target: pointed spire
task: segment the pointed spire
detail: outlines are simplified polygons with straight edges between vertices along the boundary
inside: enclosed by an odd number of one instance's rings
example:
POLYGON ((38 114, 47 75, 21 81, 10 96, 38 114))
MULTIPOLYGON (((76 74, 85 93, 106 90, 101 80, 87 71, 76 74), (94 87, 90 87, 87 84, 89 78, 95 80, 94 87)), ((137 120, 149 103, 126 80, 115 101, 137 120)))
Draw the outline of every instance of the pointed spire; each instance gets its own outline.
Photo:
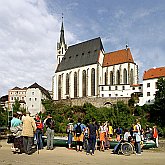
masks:
POLYGON ((62 14, 62 21, 61 30, 60 39, 60 43, 64 43, 65 44, 64 32, 63 19, 63 12, 62 14))

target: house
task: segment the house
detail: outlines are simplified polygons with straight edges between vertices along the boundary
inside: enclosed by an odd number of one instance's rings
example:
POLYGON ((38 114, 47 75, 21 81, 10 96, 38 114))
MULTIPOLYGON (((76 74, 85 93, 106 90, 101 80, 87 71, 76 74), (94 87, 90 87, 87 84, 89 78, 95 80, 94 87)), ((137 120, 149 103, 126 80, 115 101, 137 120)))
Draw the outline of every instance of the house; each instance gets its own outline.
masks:
POLYGON ((157 68, 155 67, 153 68, 152 68, 144 72, 143 77, 143 97, 140 98, 139 106, 140 105, 149 104, 153 104, 155 100, 155 96, 157 89, 157 82, 159 78, 165 78, 165 67, 161 67, 157 68))
POLYGON ((47 90, 36 83, 33 84, 27 88, 26 95, 26 106, 28 107, 26 107, 31 114, 33 116, 38 113, 41 112, 43 113, 45 110, 45 109, 42 103, 42 100, 46 99, 50 99, 51 98, 49 92, 47 90))

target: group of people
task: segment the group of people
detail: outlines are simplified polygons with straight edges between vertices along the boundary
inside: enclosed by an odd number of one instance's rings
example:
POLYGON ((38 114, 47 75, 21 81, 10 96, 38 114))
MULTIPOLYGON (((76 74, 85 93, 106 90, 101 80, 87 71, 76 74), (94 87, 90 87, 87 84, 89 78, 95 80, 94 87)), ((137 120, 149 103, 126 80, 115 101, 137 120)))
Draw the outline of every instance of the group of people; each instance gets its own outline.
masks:
MULTIPOLYGON (((110 141, 113 139, 111 138, 116 136, 116 141, 119 141, 118 146, 115 147, 117 151, 117 148, 122 141, 131 142, 135 146, 135 150, 137 154, 141 154, 141 146, 142 142, 146 139, 153 138, 155 139, 156 146, 158 147, 158 131, 155 125, 152 130, 147 124, 146 129, 142 129, 139 121, 132 125, 130 129, 125 129, 123 134, 123 130, 119 127, 113 130, 112 124, 107 122, 103 122, 98 124, 93 117, 91 121, 87 120, 83 124, 81 118, 77 118, 79 119, 75 125, 74 122, 71 118, 67 126, 66 131, 68 135, 68 149, 72 149, 72 140, 76 141, 76 152, 80 152, 84 149, 87 155, 94 155, 95 150, 99 144, 100 152, 110 148, 110 141)), ((43 149, 43 138, 42 140, 44 126, 46 128, 47 142, 47 150, 53 150, 53 145, 54 133, 55 123, 51 115, 49 113, 44 121, 42 121, 40 116, 37 113, 34 118, 30 116, 30 114, 27 110, 26 114, 22 114, 16 113, 13 114, 13 118, 11 121, 11 125, 10 130, 14 136, 14 142, 12 148, 15 154, 17 152, 23 153, 23 152, 29 155, 33 153, 32 147, 35 142, 38 150, 43 149)))
POLYGON ((155 141, 157 148, 158 146, 158 131, 156 126, 153 126, 153 129, 149 128, 148 124, 145 129, 142 129, 142 128, 140 123, 138 119, 134 125, 133 123, 131 127, 132 128, 123 130, 122 128, 118 127, 115 129, 113 129, 112 124, 107 122, 103 122, 99 124, 96 123, 95 119, 92 119, 92 123, 88 123, 90 122, 88 120, 85 124, 81 123, 81 119, 79 118, 77 123, 74 126, 73 121, 71 118, 70 122, 67 127, 68 139, 68 148, 71 149, 72 140, 72 136, 76 142, 76 150, 78 151, 82 151, 83 146, 85 150, 87 155, 91 152, 89 151, 92 150, 92 156, 94 153, 96 147, 97 149, 97 144, 99 144, 100 151, 103 151, 110 148, 110 141, 112 140, 112 136, 115 135, 116 139, 116 141, 119 141, 119 144, 114 148, 118 149, 118 147, 121 142, 129 142, 134 146, 136 154, 139 155, 141 154, 141 149, 143 145, 143 141, 152 139, 155 141), (99 143, 95 144, 97 140, 99 143))
POLYGON ((70 118, 70 122, 67 127, 68 139, 68 149, 72 149, 72 142, 73 136, 76 143, 76 151, 79 152, 79 151, 81 152, 84 146, 85 141, 88 139, 88 142, 86 144, 86 154, 89 155, 91 150, 91 155, 94 155, 95 150, 96 140, 98 137, 98 127, 94 118, 92 119, 91 124, 88 120, 85 125, 81 122, 81 118, 79 118, 77 123, 74 126, 72 118, 71 120, 70 118))
POLYGON ((34 118, 30 116, 30 112, 28 111, 27 110, 26 114, 14 113, 11 121, 10 130, 13 136, 14 136, 13 140, 12 151, 15 153, 25 153, 29 155, 31 155, 34 151, 32 148, 32 147, 36 142, 37 149, 39 150, 43 149, 43 143, 42 139, 43 131, 44 126, 46 126, 47 132, 46 130, 47 136, 47 149, 49 150, 53 150, 53 146, 54 130, 54 121, 52 118, 50 114, 49 113, 47 117, 43 122, 38 114, 36 114, 34 118))

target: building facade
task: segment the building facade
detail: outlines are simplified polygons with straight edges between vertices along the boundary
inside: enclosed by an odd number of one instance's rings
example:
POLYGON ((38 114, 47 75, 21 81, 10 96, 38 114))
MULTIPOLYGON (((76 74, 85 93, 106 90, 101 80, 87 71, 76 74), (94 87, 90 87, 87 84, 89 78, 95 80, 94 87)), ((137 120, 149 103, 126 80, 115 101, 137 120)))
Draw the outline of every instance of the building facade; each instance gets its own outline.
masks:
POLYGON ((21 109, 22 108, 27 110, 32 114, 30 115, 34 115, 40 112, 44 112, 45 110, 42 104, 42 99, 51 99, 51 97, 48 91, 36 83, 33 84, 27 88, 27 87, 22 88, 16 87, 8 91, 8 110, 11 111, 13 110, 13 103, 14 105, 16 98, 19 101, 21 109))
POLYGON ((60 43, 57 44, 57 59, 58 63, 57 68, 53 77, 53 99, 58 100, 70 98, 95 97, 112 97, 120 95, 120 97, 130 97, 130 92, 124 92, 130 90, 131 90, 131 85, 138 84, 138 66, 134 61, 130 50, 126 45, 126 49, 115 51, 116 52, 105 53, 102 42, 100 37, 83 42, 67 47, 65 43, 63 22, 62 22, 60 39, 60 43), (61 56, 59 56, 59 52, 62 52, 62 49, 64 54, 61 56), (123 94, 120 94, 119 90, 124 91, 123 94), (60 47, 58 45, 64 45, 60 47))
POLYGON ((165 78, 165 67, 161 67, 157 68, 152 68, 144 72, 143 77, 143 97, 140 98, 139 105, 149 104, 153 104, 155 100, 155 96, 157 89, 157 82, 159 78, 165 78))

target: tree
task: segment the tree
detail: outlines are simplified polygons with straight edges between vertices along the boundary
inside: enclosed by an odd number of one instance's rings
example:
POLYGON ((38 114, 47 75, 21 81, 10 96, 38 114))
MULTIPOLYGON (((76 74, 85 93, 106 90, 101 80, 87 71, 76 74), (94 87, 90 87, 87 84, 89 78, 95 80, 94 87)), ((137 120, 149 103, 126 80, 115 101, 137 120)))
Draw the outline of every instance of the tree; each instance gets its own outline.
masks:
POLYGON ((158 89, 155 95, 155 101, 153 107, 153 109, 151 111, 151 119, 157 124, 161 126, 165 126, 164 113, 165 115, 165 79, 161 78, 159 79, 158 80, 157 85, 157 89, 158 89))
POLYGON ((20 104, 18 99, 15 99, 15 101, 13 105, 13 112, 16 113, 18 111, 20 111, 20 104))
POLYGON ((2 106, 0 104, 0 127, 5 126, 7 126, 7 110, 4 110, 2 106))

